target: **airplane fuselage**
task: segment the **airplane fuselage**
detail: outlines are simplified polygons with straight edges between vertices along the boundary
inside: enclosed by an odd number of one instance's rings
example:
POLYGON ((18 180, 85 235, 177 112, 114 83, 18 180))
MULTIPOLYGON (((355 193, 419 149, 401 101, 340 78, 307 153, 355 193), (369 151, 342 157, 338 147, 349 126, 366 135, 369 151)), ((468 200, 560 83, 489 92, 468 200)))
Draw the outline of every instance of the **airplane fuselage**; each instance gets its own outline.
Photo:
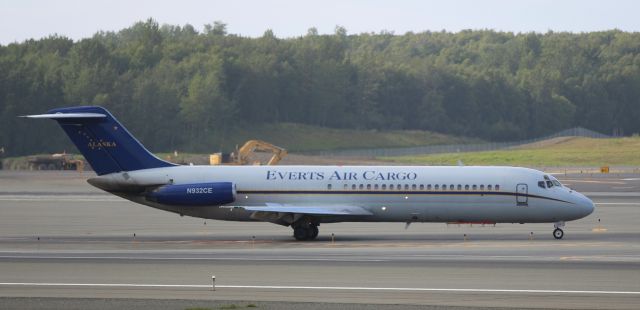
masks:
MULTIPOLYGON (((186 215, 212 219, 241 221, 258 220, 254 211, 248 211, 240 207, 276 205, 304 207, 323 206, 357 206, 369 211, 372 215, 354 216, 323 216, 319 222, 360 221, 385 222, 469 222, 492 223, 534 223, 568 221, 582 218, 593 211, 593 203, 583 195, 564 186, 540 187, 538 182, 546 182, 544 173, 533 169, 510 167, 497 167, 361 166, 177 166, 109 174, 91 179, 90 183, 133 201, 153 207, 186 215), (211 182, 232 182, 236 187, 236 198, 234 202, 224 206, 185 206, 160 204, 149 200, 142 194, 130 189, 169 184, 199 184, 211 182)), ((202 189, 195 187, 189 195, 197 196, 202 189)))

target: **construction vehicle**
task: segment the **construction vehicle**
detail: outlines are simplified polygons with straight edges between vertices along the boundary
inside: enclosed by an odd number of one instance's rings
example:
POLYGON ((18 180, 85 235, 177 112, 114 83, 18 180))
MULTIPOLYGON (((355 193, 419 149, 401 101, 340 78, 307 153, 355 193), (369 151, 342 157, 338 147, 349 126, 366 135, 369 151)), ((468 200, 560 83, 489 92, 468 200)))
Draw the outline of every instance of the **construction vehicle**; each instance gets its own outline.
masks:
POLYGON ((248 140, 242 147, 238 148, 236 146, 236 151, 232 153, 215 153, 210 155, 210 165, 246 165, 251 164, 260 166, 261 162, 255 158, 256 153, 272 153, 272 155, 265 165, 275 165, 283 159, 288 154, 285 149, 263 141, 257 140, 248 140))
POLYGON ((71 170, 84 171, 85 162, 81 159, 75 159, 73 154, 68 154, 64 152, 63 153, 48 155, 42 155, 30 156, 28 159, 28 166, 29 170, 71 170))

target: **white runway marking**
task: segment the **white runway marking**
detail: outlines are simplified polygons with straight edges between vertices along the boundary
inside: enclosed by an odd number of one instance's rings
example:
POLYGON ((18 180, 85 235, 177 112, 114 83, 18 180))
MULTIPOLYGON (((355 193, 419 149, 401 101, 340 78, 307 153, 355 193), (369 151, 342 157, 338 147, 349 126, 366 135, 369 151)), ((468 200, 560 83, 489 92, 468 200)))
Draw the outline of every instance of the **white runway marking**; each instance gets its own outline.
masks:
POLYGON ((629 198, 630 197, 640 197, 640 192, 623 192, 617 191, 619 192, 580 192, 583 194, 588 197, 599 197, 608 196, 629 198))
POLYGON ((384 262, 389 261, 384 259, 352 259, 344 258, 346 259, 338 258, 280 258, 258 257, 254 258, 232 257, 154 257, 142 256, 138 257, 132 256, 133 257, 121 256, 17 256, 5 255, 0 257, 0 259, 76 259, 80 260, 84 259, 107 260, 181 260, 204 261, 212 260, 217 261, 318 261, 341 262, 384 262))
POLYGON ((53 202, 111 202, 123 202, 128 200, 115 196, 111 195, 44 195, 0 195, 0 201, 18 201, 53 202))
POLYGON ((621 202, 597 202, 594 204, 599 205, 640 205, 640 202, 636 203, 632 202, 627 203, 621 202))
MULTIPOLYGON (((369 262, 367 263, 401 261, 415 259, 433 259, 470 260, 502 260, 521 261, 525 260, 548 261, 554 261, 566 259, 564 257, 553 255, 549 256, 541 255, 537 256, 529 255, 478 255, 432 254, 391 255, 386 255, 375 258, 340 258, 338 254, 330 254, 335 257, 317 257, 313 258, 297 257, 253 257, 249 258, 245 257, 167 257, 145 256, 77 256, 66 255, 64 256, 50 255, 6 255, 11 252, 5 252, 0 255, 0 259, 61 260, 138 260, 161 261, 247 261, 251 262, 255 261, 290 262, 300 261, 321 262, 369 262)), ((575 256, 581 260, 586 261, 602 262, 604 261, 615 262, 638 262, 640 257, 633 255, 594 255, 590 256, 575 256)))
MULTIPOLYGON (((334 286, 302 286, 258 285, 216 285, 216 288, 243 289, 304 290, 347 290, 370 291, 388 291, 443 292, 502 293, 520 293, 543 294, 601 294, 640 295, 640 291, 614 291, 592 290, 547 290, 525 289, 491 289, 469 288, 421 288, 399 287, 356 287, 334 286)), ((8 282, 4 283, 0 283, 0 286, 24 286, 47 287, 54 287, 58 286, 67 287, 112 287, 165 288, 195 288, 210 289, 212 285, 169 284, 140 284, 118 283, 35 283, 13 282, 8 282)))
POLYGON ((623 185, 627 183, 623 182, 616 181, 600 180, 591 180, 571 179, 564 179, 563 182, 566 181, 571 183, 575 182, 578 183, 586 183, 605 184, 619 184, 623 185))

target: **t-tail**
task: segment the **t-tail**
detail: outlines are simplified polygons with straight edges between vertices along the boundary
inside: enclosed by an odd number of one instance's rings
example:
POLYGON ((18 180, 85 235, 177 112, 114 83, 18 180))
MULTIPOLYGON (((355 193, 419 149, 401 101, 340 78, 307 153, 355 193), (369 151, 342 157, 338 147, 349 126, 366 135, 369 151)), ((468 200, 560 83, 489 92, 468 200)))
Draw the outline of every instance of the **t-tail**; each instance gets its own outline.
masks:
POLYGON ((102 175, 116 172, 173 166, 176 165, 162 160, 151 153, 121 125, 111 113, 102 107, 94 106, 81 106, 55 109, 49 111, 45 114, 25 116, 29 118, 43 118, 56 120, 92 167, 98 175, 102 175))

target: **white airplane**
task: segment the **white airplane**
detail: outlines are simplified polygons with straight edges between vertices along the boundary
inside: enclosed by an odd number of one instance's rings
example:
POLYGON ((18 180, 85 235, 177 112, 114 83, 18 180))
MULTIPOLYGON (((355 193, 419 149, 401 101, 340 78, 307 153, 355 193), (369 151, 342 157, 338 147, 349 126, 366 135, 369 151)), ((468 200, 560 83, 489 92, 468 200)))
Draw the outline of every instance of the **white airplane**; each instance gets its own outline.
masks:
POLYGON ((536 170, 516 167, 454 166, 435 167, 425 166, 181 166, 161 160, 146 150, 105 108, 92 106, 58 108, 41 115, 29 115, 25 117, 53 119, 57 121, 97 173, 97 177, 87 179, 91 185, 134 202, 183 215, 210 219, 234 221, 264 221, 292 227, 295 240, 315 240, 320 223, 349 222, 403 222, 488 223, 554 223, 553 237, 562 239, 565 222, 582 218, 594 212, 594 203, 583 195, 564 186, 552 176, 536 170))

